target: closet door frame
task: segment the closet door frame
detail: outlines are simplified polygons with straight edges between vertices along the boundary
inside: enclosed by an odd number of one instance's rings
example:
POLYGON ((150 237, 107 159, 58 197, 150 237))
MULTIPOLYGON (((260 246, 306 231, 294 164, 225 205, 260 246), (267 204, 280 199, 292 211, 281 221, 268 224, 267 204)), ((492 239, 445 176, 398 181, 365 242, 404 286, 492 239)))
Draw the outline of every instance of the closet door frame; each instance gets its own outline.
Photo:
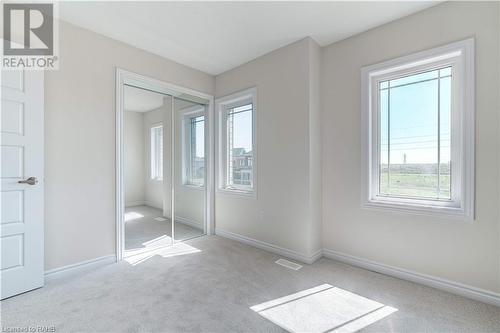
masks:
MULTIPOLYGON (((206 107, 205 160, 206 169, 205 174, 205 196, 204 219, 204 228, 206 235, 213 235, 215 228, 214 220, 215 216, 214 211, 214 199, 215 193, 214 181, 215 177, 214 166, 215 129, 214 126, 214 96, 174 84, 162 81, 117 67, 115 72, 116 92, 116 135, 115 168, 116 173, 115 180, 116 244, 116 260, 119 261, 123 260, 125 234, 124 229, 124 162, 123 158, 124 142, 123 136, 124 102, 124 85, 132 86, 172 96, 172 100, 180 95, 187 94, 208 102, 206 107)), ((175 165, 172 159, 172 166, 175 165)), ((174 185, 171 190, 174 192, 174 185)), ((174 198, 174 193, 172 193, 172 198, 174 198)))

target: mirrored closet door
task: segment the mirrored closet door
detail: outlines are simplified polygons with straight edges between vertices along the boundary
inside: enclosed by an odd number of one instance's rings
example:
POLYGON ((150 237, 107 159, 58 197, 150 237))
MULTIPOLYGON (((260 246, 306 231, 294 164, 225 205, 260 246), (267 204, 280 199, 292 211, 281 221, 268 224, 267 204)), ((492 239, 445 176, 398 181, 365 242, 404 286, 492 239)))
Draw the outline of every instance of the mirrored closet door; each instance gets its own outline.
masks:
POLYGON ((125 84, 123 91, 123 156, 124 240, 124 258, 141 255, 147 252, 170 246, 176 242, 187 240, 206 234, 206 169, 207 130, 206 117, 208 101, 197 97, 173 92, 169 94, 125 84))
POLYGON ((172 96, 132 86, 125 85, 123 89, 123 178, 124 200, 124 257, 133 256, 146 251, 172 244, 172 224, 170 219, 171 203, 168 196, 170 192, 165 190, 170 187, 169 167, 170 127, 170 112, 172 105, 172 96))

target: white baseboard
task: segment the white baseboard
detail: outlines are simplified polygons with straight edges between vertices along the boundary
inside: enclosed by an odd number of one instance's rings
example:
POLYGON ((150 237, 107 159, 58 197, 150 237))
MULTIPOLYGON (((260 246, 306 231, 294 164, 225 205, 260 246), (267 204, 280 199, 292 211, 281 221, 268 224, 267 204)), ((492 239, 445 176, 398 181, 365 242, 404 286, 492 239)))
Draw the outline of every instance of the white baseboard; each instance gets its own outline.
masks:
POLYGON ((323 256, 324 257, 346 263, 351 265, 380 273, 434 288, 493 305, 500 306, 500 294, 482 289, 455 282, 441 278, 391 266, 327 249, 320 250, 309 256, 271 244, 220 229, 216 229, 214 234, 231 239, 286 257, 305 263, 311 264, 323 256))
POLYGON ((145 205, 145 201, 134 201, 130 202, 126 202, 125 205, 126 208, 137 206, 140 206, 145 205))
POLYGON ((323 257, 322 249, 320 249, 318 250, 310 256, 311 260, 311 263, 313 263, 323 257))
MULTIPOLYGON (((424 285, 455 294, 475 300, 500 307, 500 294, 437 277, 432 276, 396 267, 342 253, 337 251, 327 249, 319 250, 311 255, 307 255, 268 243, 220 229, 216 229, 215 234, 219 236, 237 241, 292 259, 308 264, 312 264, 322 256, 354 266, 424 285)), ((116 262, 116 255, 109 255, 46 271, 44 276, 47 280, 80 273, 98 268, 116 262)))
POLYGON ((500 306, 500 294, 496 293, 444 279, 412 271, 391 266, 365 259, 353 256, 339 252, 327 249, 323 249, 323 256, 327 258, 336 260, 348 264, 387 275, 417 283, 445 291, 475 300, 494 305, 500 306))
POLYGON ((193 220, 186 218, 178 216, 175 217, 175 221, 177 224, 177 222, 190 226, 194 228, 203 230, 203 224, 193 220))
POLYGON ((49 270, 45 272, 45 279, 48 280, 67 276, 80 273, 98 268, 99 267, 114 263, 116 262, 116 256, 113 254, 81 262, 49 270))
POLYGON ((307 255, 275 245, 230 232, 215 228, 215 234, 222 237, 238 241, 276 254, 308 264, 312 264, 321 257, 323 251, 319 250, 311 255, 307 255))
POLYGON ((163 209, 162 207, 154 204, 153 202, 145 200, 146 201, 138 201, 126 202, 125 205, 126 208, 138 206, 148 206, 153 208, 162 209, 163 209))

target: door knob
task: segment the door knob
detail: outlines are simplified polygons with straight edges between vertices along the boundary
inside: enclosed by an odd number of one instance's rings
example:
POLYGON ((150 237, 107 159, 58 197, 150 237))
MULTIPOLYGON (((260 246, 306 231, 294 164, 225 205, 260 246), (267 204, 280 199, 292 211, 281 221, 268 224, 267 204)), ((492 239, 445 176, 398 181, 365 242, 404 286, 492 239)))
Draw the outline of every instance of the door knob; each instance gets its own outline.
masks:
POLYGON ((23 184, 34 185, 38 183, 38 181, 36 177, 29 177, 28 179, 24 180, 18 181, 18 183, 23 184))

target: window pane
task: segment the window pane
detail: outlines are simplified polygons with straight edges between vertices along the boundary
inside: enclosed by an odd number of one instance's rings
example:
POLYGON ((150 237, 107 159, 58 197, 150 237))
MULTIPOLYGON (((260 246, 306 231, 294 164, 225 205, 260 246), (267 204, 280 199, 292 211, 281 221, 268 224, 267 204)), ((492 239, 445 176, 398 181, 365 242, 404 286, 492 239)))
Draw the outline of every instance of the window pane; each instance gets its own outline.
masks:
POLYGON ((448 68, 441 69, 440 72, 440 77, 450 76, 451 74, 451 67, 446 67, 448 68))
POLYGON ((228 137, 228 185, 234 185, 237 187, 253 187, 252 166, 253 155, 252 148, 252 103, 229 110, 227 121, 228 137))
POLYGON ((451 92, 451 77, 439 78, 439 69, 405 77, 389 81, 389 86, 386 90, 379 86, 380 130, 379 136, 380 144, 380 163, 379 194, 389 196, 450 199, 450 136, 451 92))
POLYGON ((188 183, 195 185, 204 186, 204 175, 205 171, 204 154, 205 145, 204 140, 204 116, 199 116, 191 118, 190 122, 190 132, 191 136, 190 141, 191 146, 190 151, 190 155, 189 176, 188 183))
POLYGON ((151 128, 151 179, 163 179, 163 126, 158 126, 151 128))
MULTIPOLYGON (((380 132, 380 171, 379 192, 382 194, 389 194, 388 189, 388 183, 389 179, 388 168, 389 149, 388 126, 388 90, 382 90, 381 90, 379 95, 380 115, 380 126, 379 124, 380 132)), ((379 88, 383 89, 383 84, 379 88)))
POLYGON ((398 79, 390 80, 389 82, 389 86, 392 87, 414 83, 431 79, 437 79, 438 75, 438 71, 429 71, 431 72, 426 72, 418 74, 406 76, 398 79))
POLYGON ((451 77, 445 77, 440 80, 440 156, 439 169, 440 187, 439 198, 451 199, 451 77))
POLYGON ((157 167, 157 178, 159 179, 163 179, 163 127, 159 127, 157 131, 158 131, 157 141, 158 145, 157 154, 157 162, 158 160, 157 167))

